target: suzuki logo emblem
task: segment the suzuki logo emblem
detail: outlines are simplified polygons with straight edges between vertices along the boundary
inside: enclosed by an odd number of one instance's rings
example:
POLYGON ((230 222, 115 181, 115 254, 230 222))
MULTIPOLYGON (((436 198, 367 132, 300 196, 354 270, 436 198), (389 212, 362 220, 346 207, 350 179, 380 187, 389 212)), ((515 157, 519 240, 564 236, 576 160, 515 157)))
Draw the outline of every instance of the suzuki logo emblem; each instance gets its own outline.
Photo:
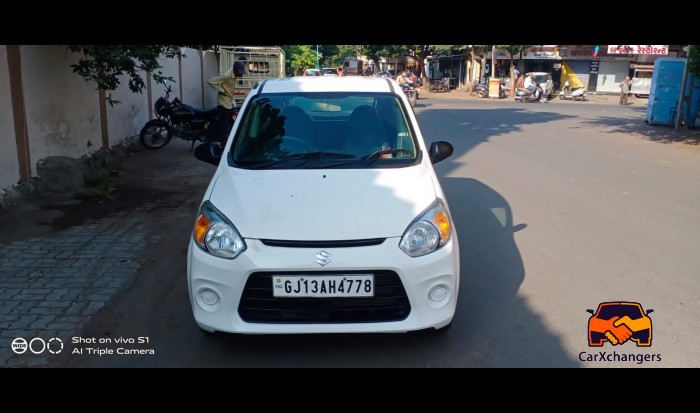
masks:
POLYGON ((316 254, 315 257, 316 258, 315 262, 322 266, 324 266, 331 262, 331 254, 330 254, 324 250, 323 250, 316 254))

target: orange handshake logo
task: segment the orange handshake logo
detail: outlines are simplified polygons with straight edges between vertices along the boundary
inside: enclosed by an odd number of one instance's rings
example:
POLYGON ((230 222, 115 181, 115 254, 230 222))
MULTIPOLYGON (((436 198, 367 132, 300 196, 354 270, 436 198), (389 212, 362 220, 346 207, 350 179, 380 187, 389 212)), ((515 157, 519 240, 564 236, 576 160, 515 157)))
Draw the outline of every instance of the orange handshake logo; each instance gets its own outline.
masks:
POLYGON ((644 311, 640 303, 617 301, 600 303, 596 312, 590 309, 586 310, 592 315, 589 319, 588 326, 588 339, 590 347, 601 347, 606 340, 613 345, 621 345, 630 340, 636 343, 637 347, 650 347, 652 342, 652 322, 648 316, 653 310, 644 311))

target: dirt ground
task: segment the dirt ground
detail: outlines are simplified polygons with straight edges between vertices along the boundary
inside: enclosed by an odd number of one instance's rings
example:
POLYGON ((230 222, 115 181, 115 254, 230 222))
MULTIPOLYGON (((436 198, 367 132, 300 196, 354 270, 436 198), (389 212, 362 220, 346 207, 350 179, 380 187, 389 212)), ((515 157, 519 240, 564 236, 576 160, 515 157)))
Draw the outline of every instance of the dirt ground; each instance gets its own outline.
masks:
POLYGON ((213 172, 213 167, 195 159, 186 141, 174 140, 167 146, 156 150, 147 149, 138 143, 131 145, 126 157, 122 158, 113 169, 115 189, 108 198, 100 199, 92 198, 83 193, 61 193, 41 192, 32 197, 18 200, 0 212, 0 244, 6 244, 17 241, 25 241, 46 236, 61 230, 112 215, 150 206, 158 208, 173 202, 167 201, 187 197, 187 191, 191 190, 189 182, 177 178, 183 174, 177 172, 178 168, 188 167, 202 168, 204 182, 208 180, 213 172))

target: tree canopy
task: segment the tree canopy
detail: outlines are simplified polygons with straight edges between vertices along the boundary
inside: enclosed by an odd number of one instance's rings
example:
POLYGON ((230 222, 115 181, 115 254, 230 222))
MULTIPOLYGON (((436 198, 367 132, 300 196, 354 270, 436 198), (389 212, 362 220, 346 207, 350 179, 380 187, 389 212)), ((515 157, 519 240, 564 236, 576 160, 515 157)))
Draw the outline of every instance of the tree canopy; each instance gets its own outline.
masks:
MULTIPOLYGON (((95 83, 98 89, 109 91, 116 90, 121 83, 120 79, 124 74, 128 75, 128 88, 135 93, 141 93, 145 85, 142 72, 150 73, 156 82, 160 82, 165 79, 175 80, 171 77, 167 77, 159 70, 161 66, 157 59, 163 56, 169 58, 184 57, 181 51, 181 47, 189 47, 199 49, 209 49, 215 47, 207 45, 186 46, 174 45, 65 45, 68 50, 81 55, 77 63, 71 65, 73 72, 79 75, 86 81, 95 83)), ((110 93, 106 98, 110 106, 121 102, 113 100, 110 93)))
MULTIPOLYGON (((289 65, 292 73, 299 74, 304 70, 308 68, 316 68, 317 62, 316 45, 282 45, 281 47, 285 52, 287 65, 289 65)), ((321 56, 318 57, 320 60, 321 56)), ((320 49, 319 54, 320 56, 320 49)))

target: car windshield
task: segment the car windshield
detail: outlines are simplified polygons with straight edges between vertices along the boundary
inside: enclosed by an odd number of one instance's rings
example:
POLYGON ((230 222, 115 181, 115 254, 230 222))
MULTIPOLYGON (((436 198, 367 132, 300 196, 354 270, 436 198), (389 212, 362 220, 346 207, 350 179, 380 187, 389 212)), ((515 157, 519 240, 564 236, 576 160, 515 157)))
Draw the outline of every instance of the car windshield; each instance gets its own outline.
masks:
POLYGON ((418 147, 407 111, 397 96, 390 93, 311 92, 288 94, 269 94, 253 97, 243 112, 240 126, 235 134, 231 152, 231 159, 235 167, 260 169, 267 168, 286 169, 309 168, 354 168, 399 167, 410 165, 417 162, 419 154, 418 147))
POLYGON ((321 70, 323 74, 337 74, 337 70, 335 69, 329 68, 325 68, 321 70))
POLYGON ((534 77, 537 83, 547 83, 548 78, 546 74, 535 74, 534 77))
POLYGON ((615 316, 624 317, 622 316, 627 316, 631 319, 637 319, 643 316, 639 306, 632 304, 612 304, 608 305, 605 305, 600 308, 596 317, 604 320, 608 320, 615 316))

